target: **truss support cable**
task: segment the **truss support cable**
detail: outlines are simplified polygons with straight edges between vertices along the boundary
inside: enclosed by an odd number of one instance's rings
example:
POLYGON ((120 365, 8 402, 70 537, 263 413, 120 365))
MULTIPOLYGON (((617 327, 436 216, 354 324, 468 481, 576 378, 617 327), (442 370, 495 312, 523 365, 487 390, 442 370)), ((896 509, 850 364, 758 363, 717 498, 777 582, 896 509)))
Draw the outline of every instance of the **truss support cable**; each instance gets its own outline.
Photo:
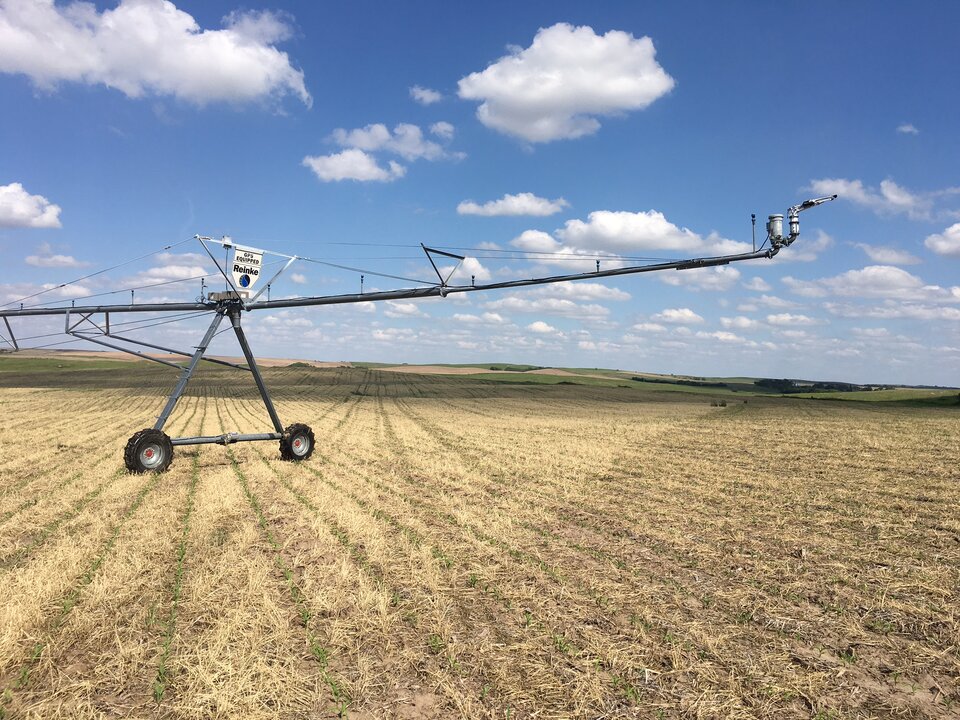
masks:
POLYGON ((298 257, 298 259, 304 261, 348 271, 408 282, 424 284, 433 284, 422 280, 373 271, 355 267, 344 265, 307 257, 298 257))
POLYGON ((4 307, 21 303, 25 300, 71 285, 75 284, 96 276, 166 251, 190 241, 192 238, 165 246, 159 250, 131 259, 101 270, 94 272, 73 280, 53 286, 32 294, 4 304, 0 307, 4 307))
POLYGON ((3 318, 9 336, 9 340, 5 337, 3 337, 3 340, 12 346, 15 351, 20 349, 9 322, 8 317, 3 318))
POLYGON ((421 243, 421 247, 426 255, 434 270, 440 280, 440 285, 445 288, 453 275, 461 265, 466 257, 428 247, 421 243), (456 259, 458 262, 448 274, 446 278, 443 277, 433 258, 433 254, 456 259))

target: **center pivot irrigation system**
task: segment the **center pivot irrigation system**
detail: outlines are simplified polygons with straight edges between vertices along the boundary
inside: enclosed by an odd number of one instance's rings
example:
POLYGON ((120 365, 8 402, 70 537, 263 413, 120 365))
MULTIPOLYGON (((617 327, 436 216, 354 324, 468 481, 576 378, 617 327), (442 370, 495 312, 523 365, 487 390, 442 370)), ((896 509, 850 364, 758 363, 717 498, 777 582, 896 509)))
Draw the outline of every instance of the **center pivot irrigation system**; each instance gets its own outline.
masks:
POLYGON ((420 245, 440 281, 410 288, 363 293, 359 293, 272 300, 258 299, 277 277, 301 257, 236 245, 227 237, 217 240, 199 235, 195 237, 226 280, 227 291, 203 293, 196 302, 99 305, 0 309, 7 336, 0 339, 14 351, 21 349, 8 318, 12 317, 65 315, 64 334, 179 369, 180 377, 152 428, 141 429, 128 440, 124 453, 125 466, 132 472, 162 472, 170 466, 175 446, 202 444, 230 444, 249 441, 279 440, 281 459, 300 462, 312 456, 316 439, 311 427, 300 422, 283 427, 240 323, 243 312, 300 307, 436 297, 445 297, 450 294, 505 289, 659 271, 701 268, 772 257, 799 238, 799 213, 836 198, 836 194, 804 201, 787 209, 788 235, 783 235, 784 215, 769 215, 766 241, 752 252, 619 267, 600 271, 599 259, 595 271, 483 284, 455 285, 449 282, 466 256, 420 245), (232 432, 214 436, 169 437, 163 429, 201 361, 251 372, 275 432, 248 434, 232 432), (129 329, 116 327, 136 325, 136 321, 115 324, 111 333, 111 316, 129 313, 176 313, 171 321, 210 313, 214 316, 201 341, 191 353, 128 337, 129 329), (228 318, 247 363, 243 365, 204 356, 224 320, 228 318), (118 344, 119 341, 190 359, 182 365, 118 344), (279 271, 263 283, 264 254, 281 258, 279 271), (444 274, 435 262, 435 257, 454 259, 458 264, 444 274), (222 265, 209 247, 213 244, 226 251, 222 265), (261 289, 254 294, 253 288, 260 280, 261 289))

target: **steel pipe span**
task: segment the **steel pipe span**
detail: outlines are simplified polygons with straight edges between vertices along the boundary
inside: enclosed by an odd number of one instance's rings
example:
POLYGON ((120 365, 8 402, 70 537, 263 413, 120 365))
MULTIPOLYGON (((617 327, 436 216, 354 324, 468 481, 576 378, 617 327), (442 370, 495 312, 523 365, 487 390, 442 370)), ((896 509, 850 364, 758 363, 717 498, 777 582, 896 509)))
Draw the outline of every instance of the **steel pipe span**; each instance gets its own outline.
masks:
MULTIPOLYGON (((772 258, 780 250, 777 246, 765 250, 731 255, 690 259, 637 266, 630 266, 596 271, 473 285, 433 285, 377 292, 295 298, 254 302, 239 307, 246 311, 367 302, 434 297, 443 297, 449 294, 497 290, 628 275, 667 270, 682 270, 717 266, 750 260, 772 258)), ((166 312, 216 310, 219 304, 212 302, 170 303, 82 306, 63 308, 31 308, 8 310, 0 310, 0 317, 14 317, 77 314, 166 312)))

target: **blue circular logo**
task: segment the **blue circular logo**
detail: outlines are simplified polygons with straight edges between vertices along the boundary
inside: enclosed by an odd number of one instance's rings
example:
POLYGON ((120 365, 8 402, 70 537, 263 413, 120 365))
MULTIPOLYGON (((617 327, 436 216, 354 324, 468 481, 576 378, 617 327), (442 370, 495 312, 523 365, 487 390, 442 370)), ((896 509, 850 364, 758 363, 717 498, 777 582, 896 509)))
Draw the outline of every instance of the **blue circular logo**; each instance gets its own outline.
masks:
POLYGON ((239 282, 240 286, 245 288, 250 285, 250 276, 246 274, 242 274, 239 282))

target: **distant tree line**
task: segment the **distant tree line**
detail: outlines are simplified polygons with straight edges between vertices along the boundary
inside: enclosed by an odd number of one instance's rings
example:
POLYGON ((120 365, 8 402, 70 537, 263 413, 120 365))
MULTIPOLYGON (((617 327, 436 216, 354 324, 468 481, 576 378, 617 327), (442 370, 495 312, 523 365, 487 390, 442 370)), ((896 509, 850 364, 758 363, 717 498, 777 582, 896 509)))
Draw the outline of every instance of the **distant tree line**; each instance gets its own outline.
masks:
POLYGON ((756 386, 784 394, 808 392, 820 392, 825 391, 846 392, 870 390, 876 389, 875 386, 865 386, 856 384, 839 382, 819 382, 799 384, 791 379, 759 379, 754 382, 756 386))
POLYGON ((702 387, 724 388, 728 385, 723 382, 712 382, 701 380, 673 379, 633 376, 631 380, 642 382, 691 386, 702 387))

